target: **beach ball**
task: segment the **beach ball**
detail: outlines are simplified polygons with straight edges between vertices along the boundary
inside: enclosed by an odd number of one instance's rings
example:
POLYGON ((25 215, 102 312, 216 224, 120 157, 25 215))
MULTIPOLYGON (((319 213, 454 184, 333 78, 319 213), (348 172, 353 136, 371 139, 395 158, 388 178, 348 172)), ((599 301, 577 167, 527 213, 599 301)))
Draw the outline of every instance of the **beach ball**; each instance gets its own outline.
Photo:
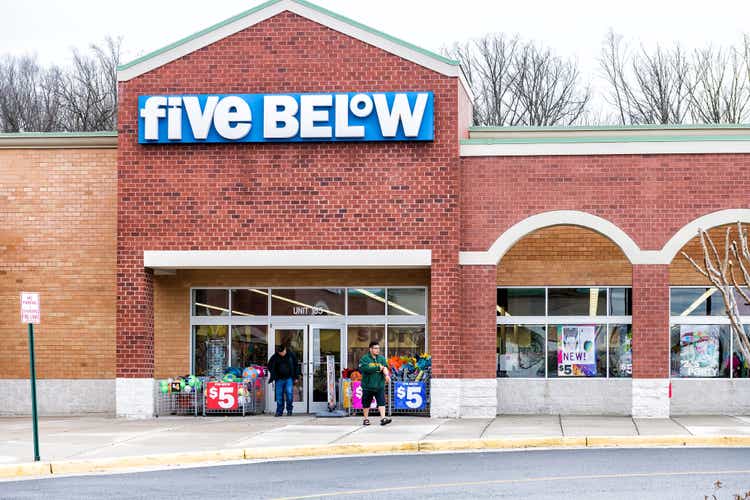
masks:
POLYGON ((248 382, 253 382, 258 378, 259 374, 258 370, 254 368, 250 367, 248 367, 243 370, 242 377, 243 377, 243 381, 248 382))
POLYGON ((188 385, 187 384, 184 388, 184 392, 186 393, 190 393, 193 389, 192 386, 188 385))
POLYGON ((236 382, 236 378, 234 374, 230 373, 226 373, 222 379, 223 382, 236 382))
POLYGON ((169 382, 166 380, 160 380, 159 386, 160 384, 160 389, 161 393, 165 393, 165 394, 169 392, 169 382))

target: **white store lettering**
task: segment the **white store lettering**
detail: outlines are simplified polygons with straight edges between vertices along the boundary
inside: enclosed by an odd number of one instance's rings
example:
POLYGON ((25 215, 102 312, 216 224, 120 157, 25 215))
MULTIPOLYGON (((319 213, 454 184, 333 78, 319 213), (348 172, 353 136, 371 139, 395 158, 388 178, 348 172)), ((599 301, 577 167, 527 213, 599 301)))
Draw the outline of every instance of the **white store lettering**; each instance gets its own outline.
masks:
POLYGON ((249 142, 280 141, 381 140, 432 140, 432 94, 428 92, 403 92, 399 93, 313 94, 264 95, 258 94, 226 95, 145 96, 139 97, 139 143, 157 142, 165 143, 218 142, 240 141, 249 142), (262 115, 261 130, 253 131, 253 112, 262 115), (430 119, 423 128, 426 115, 430 119))

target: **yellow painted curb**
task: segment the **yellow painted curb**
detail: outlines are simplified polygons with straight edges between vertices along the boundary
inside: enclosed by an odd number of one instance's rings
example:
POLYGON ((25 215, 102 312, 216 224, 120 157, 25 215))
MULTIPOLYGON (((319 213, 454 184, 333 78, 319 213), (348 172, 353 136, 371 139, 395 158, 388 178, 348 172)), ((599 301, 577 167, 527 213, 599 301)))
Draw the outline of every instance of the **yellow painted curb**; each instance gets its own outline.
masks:
POLYGON ((521 437, 517 438, 487 439, 443 440, 437 440, 423 441, 419 443, 419 451, 444 451, 477 450, 511 449, 548 447, 586 447, 586 438, 582 437, 546 437, 530 438, 521 437))
POLYGON ((31 476, 42 476, 51 474, 51 467, 49 462, 29 462, 31 463, 8 464, 0 465, 0 478, 7 478, 31 476))
POLYGON ((108 471, 120 469, 191 464, 195 463, 227 461, 244 459, 244 449, 230 449, 228 450, 221 450, 150 455, 103 459, 60 461, 51 462, 51 474, 75 474, 108 471))
POLYGON ((587 446, 592 447, 616 447, 641 446, 645 447, 652 446, 708 446, 712 447, 721 446, 750 446, 750 436, 702 436, 684 435, 682 436, 591 436, 586 438, 587 446))
POLYGON ((420 451, 417 441, 408 441, 406 442, 366 443, 356 444, 343 444, 308 446, 290 447, 258 448, 248 448, 244 450, 246 459, 294 458, 299 457, 322 456, 348 455, 378 453, 413 452, 420 451))
POLYGON ((750 436, 600 436, 578 437, 524 437, 492 439, 434 440, 418 441, 339 444, 308 446, 233 449, 98 459, 25 463, 0 465, 0 478, 65 474, 79 474, 152 467, 258 459, 316 457, 343 455, 355 455, 379 453, 486 450, 535 448, 585 447, 642 447, 665 446, 705 446, 709 447, 750 446, 750 436))

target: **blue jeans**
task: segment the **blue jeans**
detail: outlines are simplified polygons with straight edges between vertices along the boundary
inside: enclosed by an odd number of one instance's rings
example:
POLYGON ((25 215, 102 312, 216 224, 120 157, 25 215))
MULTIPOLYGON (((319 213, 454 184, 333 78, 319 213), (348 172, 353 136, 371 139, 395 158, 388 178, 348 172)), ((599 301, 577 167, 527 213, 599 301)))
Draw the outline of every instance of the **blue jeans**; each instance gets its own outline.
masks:
POLYGON ((276 415, 282 415, 284 408, 284 399, 286 396, 286 403, 287 413, 291 415, 293 408, 293 379, 291 378, 276 380, 275 383, 275 400, 277 404, 276 411, 276 415))

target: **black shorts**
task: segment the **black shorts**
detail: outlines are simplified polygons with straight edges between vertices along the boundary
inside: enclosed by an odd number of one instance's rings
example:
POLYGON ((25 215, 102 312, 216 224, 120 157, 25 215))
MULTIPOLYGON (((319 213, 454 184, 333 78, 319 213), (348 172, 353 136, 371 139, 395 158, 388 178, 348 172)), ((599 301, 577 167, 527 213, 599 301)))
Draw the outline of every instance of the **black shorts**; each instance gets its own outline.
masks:
POLYGON ((373 398, 377 401, 378 406, 385 406, 385 399, 384 388, 373 390, 363 388, 362 402, 363 408, 369 408, 372 402, 373 398))

